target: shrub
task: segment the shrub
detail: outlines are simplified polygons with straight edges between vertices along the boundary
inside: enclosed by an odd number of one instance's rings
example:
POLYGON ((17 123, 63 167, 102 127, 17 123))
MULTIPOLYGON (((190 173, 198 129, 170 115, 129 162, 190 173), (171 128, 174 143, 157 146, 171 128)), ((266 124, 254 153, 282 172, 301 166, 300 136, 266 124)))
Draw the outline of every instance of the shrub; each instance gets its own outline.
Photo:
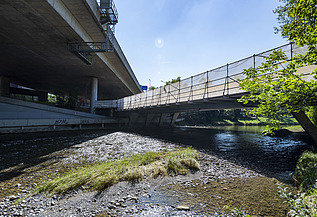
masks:
POLYGON ((317 172, 317 154, 315 154, 311 152, 304 152, 301 156, 297 163, 294 175, 293 177, 299 189, 309 189, 315 186, 316 188, 317 172))

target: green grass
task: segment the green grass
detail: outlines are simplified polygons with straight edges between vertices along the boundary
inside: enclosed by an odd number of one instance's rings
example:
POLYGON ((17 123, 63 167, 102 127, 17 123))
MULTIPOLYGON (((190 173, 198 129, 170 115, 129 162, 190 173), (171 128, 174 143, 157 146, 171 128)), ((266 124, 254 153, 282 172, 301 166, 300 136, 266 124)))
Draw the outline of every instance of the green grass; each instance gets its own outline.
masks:
POLYGON ((146 178, 161 176, 171 175, 186 174, 191 169, 199 170, 200 166, 196 160, 199 155, 196 150, 189 148, 183 148, 178 150, 169 152, 149 152, 144 154, 134 155, 128 158, 124 158, 120 160, 116 160, 99 163, 74 170, 63 176, 55 178, 54 180, 49 180, 39 185, 37 189, 36 193, 43 193, 47 195, 60 194, 64 194, 72 190, 82 187, 86 189, 101 191, 121 181, 137 181, 146 178))
POLYGON ((286 129, 293 132, 304 132, 304 129, 300 126, 302 125, 293 125, 291 126, 282 126, 283 129, 286 129))
MULTIPOLYGON (((240 122, 247 125, 252 125, 265 124, 267 118, 263 117, 254 117, 252 118, 248 117, 246 118, 239 118, 239 122, 240 122)), ((280 117, 280 121, 282 125, 294 125, 299 124, 296 120, 295 118, 291 117, 280 117)))

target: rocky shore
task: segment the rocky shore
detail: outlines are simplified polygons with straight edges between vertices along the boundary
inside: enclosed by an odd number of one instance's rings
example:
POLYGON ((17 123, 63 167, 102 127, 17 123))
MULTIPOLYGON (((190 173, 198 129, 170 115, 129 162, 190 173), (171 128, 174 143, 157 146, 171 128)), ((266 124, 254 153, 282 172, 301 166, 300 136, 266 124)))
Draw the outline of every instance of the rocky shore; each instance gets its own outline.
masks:
POLYGON ((2 141, 1 149, 5 151, 1 153, 0 193, 0 217, 5 216, 206 216, 232 216, 232 210, 224 208, 223 204, 230 200, 224 195, 232 196, 229 191, 239 189, 241 184, 245 186, 248 180, 265 178, 261 174, 225 160, 211 154, 200 152, 200 159, 201 171, 183 176, 169 177, 161 177, 141 181, 135 183, 121 182, 100 193, 96 192, 88 192, 84 189, 78 189, 63 196, 56 195, 49 197, 42 195, 36 195, 25 197, 31 193, 42 180, 55 178, 58 174, 64 174, 72 168, 97 162, 120 158, 134 154, 139 154, 151 151, 175 150, 183 145, 139 135, 134 133, 118 132, 91 132, 71 136, 55 135, 48 137, 24 139, 8 139, 2 141), (13 156, 20 161, 14 163, 13 156), (34 153, 36 148, 38 155, 34 153), (203 192, 209 192, 207 196, 203 192), (216 204, 210 204, 209 200, 216 204), (198 188, 200 192, 195 193, 198 188))

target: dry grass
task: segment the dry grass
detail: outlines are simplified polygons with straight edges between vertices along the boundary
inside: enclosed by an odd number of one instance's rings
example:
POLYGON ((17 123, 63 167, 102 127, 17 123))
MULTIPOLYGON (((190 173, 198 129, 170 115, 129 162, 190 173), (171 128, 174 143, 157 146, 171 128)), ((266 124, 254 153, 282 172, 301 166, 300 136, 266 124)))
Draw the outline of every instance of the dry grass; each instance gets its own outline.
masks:
POLYGON ((37 193, 42 193, 50 195, 57 194, 64 194, 72 190, 77 189, 83 186, 86 188, 94 190, 101 191, 121 181, 138 181, 147 178, 170 175, 186 174, 191 169, 200 170, 200 165, 196 160, 199 156, 196 150, 189 148, 183 148, 178 150, 170 152, 150 152, 138 155, 134 155, 128 158, 124 158, 120 160, 109 161, 95 164, 90 166, 83 167, 72 171, 66 175, 45 182, 38 187, 37 193))

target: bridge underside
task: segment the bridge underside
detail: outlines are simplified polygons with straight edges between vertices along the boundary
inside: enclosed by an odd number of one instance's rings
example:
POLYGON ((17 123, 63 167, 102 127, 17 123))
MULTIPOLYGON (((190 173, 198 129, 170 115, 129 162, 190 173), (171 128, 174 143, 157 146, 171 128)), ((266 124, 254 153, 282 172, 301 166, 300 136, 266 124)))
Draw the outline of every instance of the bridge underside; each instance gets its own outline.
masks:
POLYGON ((198 111, 218 110, 227 109, 239 109, 249 107, 253 107, 257 106, 254 104, 250 104, 250 103, 245 105, 236 101, 241 97, 238 95, 235 96, 214 98, 212 99, 198 100, 186 102, 175 103, 167 104, 168 105, 153 106, 142 108, 133 109, 121 112, 122 114, 131 112, 144 113, 156 113, 175 112, 198 111))
POLYGON ((105 37, 104 33, 87 5, 92 3, 90 0, 78 1, 67 1, 57 0, 52 3, 44 0, 38 1, 23 0, 19 1, 3 0, 0 3, 0 76, 7 78, 12 83, 23 86, 50 93, 61 92, 89 98, 90 94, 90 78, 94 77, 98 78, 99 85, 98 99, 115 99, 140 92, 140 88, 129 71, 125 67, 117 52, 96 54, 93 55, 93 65, 87 65, 79 58, 67 50, 67 43, 74 41, 84 41, 90 38, 93 41, 105 41, 105 37))
POLYGON ((207 100, 199 100, 188 102, 177 103, 173 103, 166 105, 155 106, 128 110, 115 112, 114 115, 119 118, 119 122, 121 126, 125 126, 130 128, 147 127, 169 127, 174 125, 181 112, 202 111, 214 110, 233 109, 251 108, 257 106, 254 103, 244 104, 238 102, 237 99, 241 97, 240 93, 239 95, 233 95, 229 97, 223 97, 215 98, 207 100))

